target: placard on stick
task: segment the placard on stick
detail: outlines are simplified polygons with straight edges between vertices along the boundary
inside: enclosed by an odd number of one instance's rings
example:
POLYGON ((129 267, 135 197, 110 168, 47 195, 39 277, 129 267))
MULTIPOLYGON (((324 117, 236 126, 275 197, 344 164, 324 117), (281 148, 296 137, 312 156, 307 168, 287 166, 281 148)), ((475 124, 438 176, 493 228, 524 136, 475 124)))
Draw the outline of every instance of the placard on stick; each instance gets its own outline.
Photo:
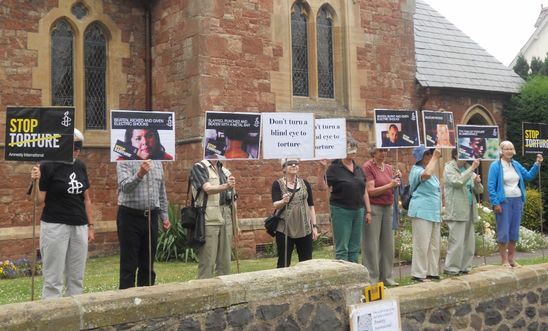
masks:
POLYGON ((499 130, 498 126, 468 125, 457 125, 457 136, 458 160, 472 160, 476 159, 489 160, 494 160, 498 158, 499 152, 499 130))
POLYGON ((261 117, 260 113, 246 113, 238 112, 234 113, 224 112, 206 112, 206 118, 204 139, 204 158, 209 159, 259 159, 261 117))
POLYGON ((376 109, 375 109, 374 111, 376 144, 377 148, 406 148, 419 146, 420 143, 418 125, 417 111, 411 110, 376 109))
POLYGON ((456 135, 454 121, 452 112, 444 112, 423 110, 422 112, 424 133, 424 143, 427 148, 452 148, 456 147, 456 135))
POLYGON ((536 123, 522 122, 522 154, 541 154, 545 156, 548 155, 548 124, 542 123, 536 123))
POLYGON ((74 108, 70 107, 8 107, 6 114, 5 160, 12 161, 44 161, 42 160, 73 162, 74 124, 74 108))
POLYGON ((310 113, 294 113, 274 112, 272 113, 261 113, 262 118, 263 154, 263 159, 278 159, 292 157, 303 159, 312 159, 314 156, 314 114, 310 113))
POLYGON ((175 160, 175 133, 174 112, 142 111, 117 110, 111 110, 111 161, 143 160, 148 159, 166 161, 171 161, 175 160))
POLYGON ((346 118, 330 118, 328 119, 315 119, 315 159, 337 159, 346 157, 346 118))

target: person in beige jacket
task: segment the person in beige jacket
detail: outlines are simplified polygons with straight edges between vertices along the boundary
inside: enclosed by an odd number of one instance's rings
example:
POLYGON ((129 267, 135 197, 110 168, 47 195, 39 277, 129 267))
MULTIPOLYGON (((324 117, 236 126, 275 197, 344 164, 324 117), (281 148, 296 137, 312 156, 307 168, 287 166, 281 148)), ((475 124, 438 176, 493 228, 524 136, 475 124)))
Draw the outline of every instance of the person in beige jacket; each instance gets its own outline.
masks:
POLYGON ((474 223, 478 217, 477 203, 475 195, 483 192, 483 187, 480 176, 475 174, 474 171, 481 164, 479 159, 474 160, 470 166, 466 161, 461 160, 457 160, 457 149, 452 149, 452 160, 446 163, 444 172, 445 184, 445 211, 443 218, 447 223, 449 228, 448 249, 444 270, 444 274, 455 275, 462 273, 468 273, 471 269, 471 265, 475 250, 475 238, 474 223))

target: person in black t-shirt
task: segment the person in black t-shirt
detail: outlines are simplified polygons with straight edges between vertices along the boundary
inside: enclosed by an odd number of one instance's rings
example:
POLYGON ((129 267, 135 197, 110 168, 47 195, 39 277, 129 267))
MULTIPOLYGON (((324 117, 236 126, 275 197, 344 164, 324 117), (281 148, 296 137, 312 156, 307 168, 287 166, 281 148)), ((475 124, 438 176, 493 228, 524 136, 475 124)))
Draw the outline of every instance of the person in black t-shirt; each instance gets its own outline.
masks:
POLYGON ((92 213, 92 205, 89 192, 89 182, 85 164, 77 159, 81 151, 84 138, 81 132, 75 128, 74 133, 74 159, 73 163, 44 161, 38 166, 33 167, 30 178, 39 180, 39 195, 40 201, 45 203, 41 217, 40 236, 40 250, 43 264, 42 269, 44 282, 42 293, 42 299, 81 294, 83 290, 83 282, 88 245, 88 241, 94 240, 95 234, 92 213))
POLYGON ((365 188, 366 184, 365 176, 361 168, 356 164, 355 159, 357 152, 357 141, 349 137, 347 139, 347 158, 335 160, 329 165, 327 160, 322 160, 319 169, 319 189, 331 188, 330 195, 330 208, 336 259, 358 263, 358 258, 361 248, 361 241, 362 227, 364 222, 371 224, 371 209, 368 192, 365 188))

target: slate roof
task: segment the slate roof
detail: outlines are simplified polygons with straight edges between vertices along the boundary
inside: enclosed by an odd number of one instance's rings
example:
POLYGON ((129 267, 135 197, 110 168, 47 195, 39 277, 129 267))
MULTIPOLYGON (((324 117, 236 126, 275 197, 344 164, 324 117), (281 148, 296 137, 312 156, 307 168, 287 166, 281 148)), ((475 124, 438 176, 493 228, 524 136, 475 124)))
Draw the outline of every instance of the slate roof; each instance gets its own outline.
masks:
POLYGON ((518 93, 520 87, 524 82, 513 70, 505 66, 477 44, 440 14, 422 0, 416 0, 416 11, 414 17, 415 45, 416 59, 416 78, 421 86, 428 87, 451 88, 512 93, 518 93))

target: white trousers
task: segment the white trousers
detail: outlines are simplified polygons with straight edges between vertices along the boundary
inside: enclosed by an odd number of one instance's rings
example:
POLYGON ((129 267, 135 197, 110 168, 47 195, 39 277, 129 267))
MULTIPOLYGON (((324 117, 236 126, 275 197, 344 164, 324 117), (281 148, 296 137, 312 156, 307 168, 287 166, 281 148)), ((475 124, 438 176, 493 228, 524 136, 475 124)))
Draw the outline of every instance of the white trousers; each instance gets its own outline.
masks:
POLYGON ((76 226, 54 223, 42 222, 40 229, 40 249, 42 260, 43 288, 42 295, 42 299, 76 295, 83 293, 83 282, 88 246, 88 225, 76 226))
POLYGON ((412 259, 411 276, 420 278, 424 278, 427 276, 439 276, 439 267, 438 267, 440 252, 440 223, 433 222, 417 218, 411 218, 412 222, 412 236, 413 246, 412 259))

